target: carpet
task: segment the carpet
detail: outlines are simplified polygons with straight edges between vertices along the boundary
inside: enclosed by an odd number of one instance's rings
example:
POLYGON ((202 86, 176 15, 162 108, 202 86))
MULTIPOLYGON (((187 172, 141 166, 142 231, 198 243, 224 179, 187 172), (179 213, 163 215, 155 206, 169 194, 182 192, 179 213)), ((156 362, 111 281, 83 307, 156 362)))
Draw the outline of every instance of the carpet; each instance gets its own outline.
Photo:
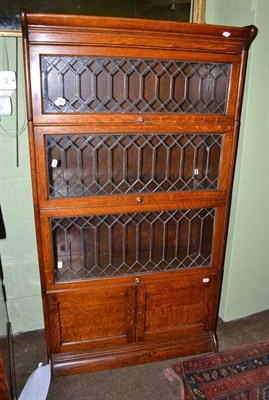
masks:
POLYGON ((269 340, 261 343, 248 345, 222 352, 215 353, 212 355, 195 358, 178 363, 172 366, 172 373, 179 377, 182 385, 181 390, 182 400, 204 399, 211 400, 269 400, 269 340))

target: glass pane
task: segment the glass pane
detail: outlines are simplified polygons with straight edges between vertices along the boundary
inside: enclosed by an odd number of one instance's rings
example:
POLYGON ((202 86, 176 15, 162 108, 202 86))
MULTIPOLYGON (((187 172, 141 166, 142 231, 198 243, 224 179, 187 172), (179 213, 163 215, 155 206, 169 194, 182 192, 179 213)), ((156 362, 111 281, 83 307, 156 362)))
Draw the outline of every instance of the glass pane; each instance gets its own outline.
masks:
POLYGON ((210 209, 196 209, 156 212, 151 212, 127 214, 93 216, 70 218, 51 218, 51 224, 53 247, 55 281, 58 282, 105 277, 174 270, 186 268, 210 266, 215 213, 215 208, 210 209))
POLYGON ((230 69, 230 65, 221 63, 201 63, 164 60, 154 60, 110 58, 63 57, 41 56, 43 96, 43 108, 45 113, 53 113, 57 112, 68 113, 162 113, 225 114, 226 110, 230 69))
POLYGON ((124 134, 117 134, 113 135, 93 135, 47 136, 46 141, 49 198, 135 193, 142 193, 176 191, 218 189, 220 154, 221 156, 222 135, 216 134, 153 134, 149 135, 143 134, 130 135, 124 134))

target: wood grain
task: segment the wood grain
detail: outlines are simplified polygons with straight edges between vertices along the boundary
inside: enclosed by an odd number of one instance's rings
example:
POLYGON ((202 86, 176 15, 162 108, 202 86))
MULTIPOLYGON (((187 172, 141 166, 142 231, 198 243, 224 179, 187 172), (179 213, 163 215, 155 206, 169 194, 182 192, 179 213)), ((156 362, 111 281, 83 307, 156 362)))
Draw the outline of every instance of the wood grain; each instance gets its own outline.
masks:
MULTIPOLYGON (((238 27, 100 17, 21 13, 23 36, 33 194, 48 356, 55 376, 118 367, 217 350, 216 328, 235 163, 248 50, 257 33, 256 26, 238 27), (175 179, 179 163, 175 158, 179 151, 168 157, 164 146, 153 158, 153 150, 144 151, 144 160, 139 165, 137 152, 129 153, 129 163, 122 162, 123 150, 115 150, 113 156, 97 144, 99 155, 99 168, 84 166, 93 156, 78 157, 76 152, 61 159, 66 163, 53 175, 50 169, 46 140, 56 134, 60 140, 72 136, 75 142, 80 135, 98 135, 108 139, 113 135, 149 135, 153 139, 169 133, 176 135, 221 135, 221 145, 214 148, 208 157, 206 146, 195 153, 190 146, 180 158, 186 180, 192 177, 193 168, 197 168, 199 177, 220 180, 214 189, 157 191, 66 197, 50 197, 48 186, 53 176, 56 181, 61 174, 64 183, 85 171, 103 182, 123 180, 122 165, 126 165, 133 180, 138 173, 138 179, 146 185, 153 170, 160 179, 175 179), (106 102, 107 79, 114 82, 112 98, 107 100, 120 102, 127 83, 129 100, 139 98, 139 78, 114 79, 110 59, 134 59, 178 63, 186 62, 192 71, 187 79, 169 78, 169 68, 165 67, 165 75, 156 73, 143 78, 143 101, 170 101, 173 96, 186 102, 205 101, 209 104, 206 112, 170 112, 134 112, 91 112, 89 108, 84 112, 47 111, 45 102, 57 96, 60 90, 76 98, 74 79, 79 82, 79 73, 74 77, 68 69, 60 74, 62 88, 57 87, 59 80, 55 70, 51 80, 43 78, 41 62, 44 57, 59 57, 59 63, 79 57, 107 60, 105 76, 101 79, 92 74, 87 75, 92 84, 83 91, 90 99, 90 93, 95 87, 92 82, 96 78, 98 101, 106 102), (210 255, 210 262, 172 270, 159 270, 154 272, 154 265, 140 273, 120 274, 119 261, 122 257, 129 260, 137 258, 133 266, 146 267, 144 254, 152 253, 156 263, 166 258, 173 264, 172 245, 164 247, 163 243, 174 243, 176 235, 182 239, 178 249, 193 249, 192 257, 196 258, 194 249, 202 248, 205 256, 210 255), (143 213, 171 212, 176 210, 213 209, 214 223, 195 217, 178 225, 179 236, 173 223, 160 224, 153 221, 144 228, 129 229, 113 228, 117 216, 133 215, 137 219, 143 213), (71 264, 81 257, 88 261, 81 265, 86 270, 96 262, 96 268, 119 268, 115 276, 85 278, 69 279, 58 282, 55 276, 58 265, 57 254, 66 255, 71 264), (101 220, 100 216, 110 216, 110 224, 103 221, 97 234, 78 239, 78 227, 71 228, 75 218, 91 218, 94 224, 101 220), (215 63, 226 68, 228 75, 216 77, 198 74, 196 68, 209 68, 215 63), (52 233, 51 219, 71 224, 66 235, 52 233), (219 104, 217 110, 210 112, 210 102, 220 103, 225 98, 226 105, 219 104), (181 97, 185 84, 190 86, 187 98, 181 97), (204 91, 199 91, 203 84, 204 91)), ((53 153, 59 158, 68 149, 64 147, 53 153)))

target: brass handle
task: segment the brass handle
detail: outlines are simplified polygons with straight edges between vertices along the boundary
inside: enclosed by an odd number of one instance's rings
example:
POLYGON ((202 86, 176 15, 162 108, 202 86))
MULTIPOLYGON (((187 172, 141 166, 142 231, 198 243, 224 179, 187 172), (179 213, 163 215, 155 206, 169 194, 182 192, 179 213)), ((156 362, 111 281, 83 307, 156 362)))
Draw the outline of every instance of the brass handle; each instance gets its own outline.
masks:
POLYGON ((141 282, 141 279, 138 277, 135 278, 135 283, 138 284, 141 282))
POLYGON ((139 123, 143 123, 144 122, 144 118, 143 117, 139 117, 138 120, 139 123))
POLYGON ((141 203, 142 202, 142 198, 141 197, 137 197, 136 199, 137 203, 141 203))

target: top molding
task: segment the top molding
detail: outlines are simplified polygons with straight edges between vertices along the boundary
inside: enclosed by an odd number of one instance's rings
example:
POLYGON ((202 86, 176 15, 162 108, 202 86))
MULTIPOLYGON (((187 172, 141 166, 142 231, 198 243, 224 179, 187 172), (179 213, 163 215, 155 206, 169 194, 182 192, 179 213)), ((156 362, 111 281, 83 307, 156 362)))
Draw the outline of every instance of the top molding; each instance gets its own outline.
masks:
POLYGON ((252 25, 240 28, 236 27, 167 21, 156 21, 152 20, 104 17, 73 15, 56 14, 34 13, 35 14, 27 13, 23 10, 21 13, 21 21, 23 38, 28 40, 31 44, 55 44, 82 46, 88 45, 99 46, 120 46, 136 48, 136 47, 177 50, 206 51, 217 53, 241 54, 242 50, 247 50, 256 36, 258 31, 256 27, 252 25))

